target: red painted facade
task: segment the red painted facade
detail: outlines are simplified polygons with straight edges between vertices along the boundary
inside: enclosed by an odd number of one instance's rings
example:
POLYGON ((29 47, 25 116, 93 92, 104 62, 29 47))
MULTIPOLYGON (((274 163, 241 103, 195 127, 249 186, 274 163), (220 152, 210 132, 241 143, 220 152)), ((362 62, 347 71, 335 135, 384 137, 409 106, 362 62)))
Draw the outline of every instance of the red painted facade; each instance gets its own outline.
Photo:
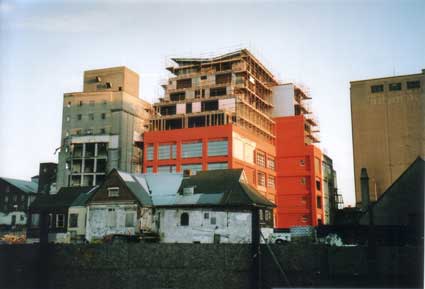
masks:
POLYGON ((145 144, 143 167, 145 172, 151 171, 157 172, 159 166, 175 166, 176 172, 182 172, 182 165, 196 164, 200 164, 203 170, 207 170, 209 164, 226 163, 228 168, 243 168, 246 176, 249 183, 260 191, 268 199, 275 201, 276 172, 272 167, 275 167, 275 146, 251 134, 244 129, 232 124, 227 125, 191 128, 176 129, 163 131, 155 131, 145 132, 144 137, 144 146, 145 144), (185 143, 198 142, 202 141, 202 156, 182 158, 182 145, 185 143), (208 141, 227 140, 227 154, 218 156, 208 156, 208 141), (174 158, 158 160, 158 149, 160 144, 171 144, 176 146, 176 154, 174 158), (234 142, 242 138, 246 140, 254 145, 253 155, 249 155, 252 151, 242 152, 234 152, 235 145, 234 142), (265 163, 257 163, 257 154, 264 155, 265 163), (153 145, 153 157, 149 158, 147 148, 153 145), (240 157, 242 153, 244 156, 248 155, 248 159, 252 158, 253 161, 248 161, 240 157), (265 183, 258 177, 265 177, 265 183))
POLYGON ((316 226, 324 220, 322 185, 322 153, 320 149, 315 146, 310 144, 306 144, 305 119, 303 115, 292 116, 275 118, 276 126, 276 198, 275 227, 280 228, 289 228, 295 226, 316 226))

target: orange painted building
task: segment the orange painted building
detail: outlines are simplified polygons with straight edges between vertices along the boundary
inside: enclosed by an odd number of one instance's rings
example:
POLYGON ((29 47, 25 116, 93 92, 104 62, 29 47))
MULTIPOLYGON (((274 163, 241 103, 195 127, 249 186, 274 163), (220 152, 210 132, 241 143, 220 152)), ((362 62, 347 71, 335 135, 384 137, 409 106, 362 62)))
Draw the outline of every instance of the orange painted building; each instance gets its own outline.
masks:
POLYGON ((280 228, 287 228, 295 226, 316 226, 324 221, 322 185, 322 151, 314 145, 308 142, 309 137, 308 124, 311 120, 302 115, 279 117, 275 118, 276 126, 276 200, 277 208, 275 214, 275 227, 280 228))
POLYGON ((144 133, 144 172, 180 172, 188 168, 193 171, 232 168, 243 168, 249 183, 260 191, 270 200, 275 201, 275 146, 255 136, 245 129, 233 124, 205 127, 176 129, 164 131, 152 131, 144 133))

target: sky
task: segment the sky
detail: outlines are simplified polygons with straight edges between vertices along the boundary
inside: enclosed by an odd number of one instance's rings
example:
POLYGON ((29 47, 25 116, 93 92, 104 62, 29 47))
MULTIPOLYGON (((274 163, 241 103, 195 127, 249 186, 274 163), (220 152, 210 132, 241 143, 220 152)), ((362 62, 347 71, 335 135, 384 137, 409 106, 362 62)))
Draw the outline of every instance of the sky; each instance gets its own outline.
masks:
POLYGON ((60 146, 63 93, 82 91, 83 70, 125 65, 140 74, 140 94, 143 99, 153 102, 161 95, 160 81, 168 76, 165 67, 171 56, 205 56, 222 53, 243 47, 250 49, 282 82, 293 82, 307 86, 312 97, 312 107, 320 122, 320 146, 333 160, 337 174, 339 191, 343 196, 345 205, 355 205, 350 106, 350 81, 371 78, 418 73, 425 68, 425 1, 361 1, 187 1, 18 1, 0 0, 0 176, 27 179, 37 174, 40 162, 58 161, 54 150, 60 146))

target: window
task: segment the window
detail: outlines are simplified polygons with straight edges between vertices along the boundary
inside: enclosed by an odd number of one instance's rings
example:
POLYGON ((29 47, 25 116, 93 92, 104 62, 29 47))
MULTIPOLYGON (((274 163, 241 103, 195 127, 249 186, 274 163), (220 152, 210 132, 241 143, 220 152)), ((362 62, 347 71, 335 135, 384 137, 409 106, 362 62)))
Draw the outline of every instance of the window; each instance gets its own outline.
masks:
POLYGON ((107 187, 108 193, 108 197, 119 197, 119 187, 109 187, 108 189, 107 187))
POLYGON ((56 228, 63 228, 64 226, 65 217, 64 214, 57 214, 56 217, 56 228))
POLYGON ((259 172, 257 173, 257 177, 258 185, 261 186, 266 186, 266 184, 265 173, 261 172, 259 172))
POLYGON ((177 92, 175 93, 170 93, 170 100, 173 101, 180 101, 185 99, 185 92, 177 92))
POLYGON ((180 217, 180 225, 183 226, 188 226, 189 224, 189 214, 187 213, 182 213, 180 217))
POLYGON ((265 154, 261 152, 257 152, 256 155, 256 163, 260 166, 264 167, 266 166, 265 155, 265 154))
POLYGON ((322 200, 321 196, 317 196, 316 200, 317 198, 317 208, 322 208, 322 200))
POLYGON ((299 161, 300 166, 304 166, 305 164, 305 160, 303 159, 299 161))
POLYGON ((222 162, 220 163, 208 163, 208 170, 227 169, 228 167, 228 166, 227 162, 222 162))
POLYGON ((83 101, 79 101, 79 106, 83 106, 83 101))
POLYGON ((186 170, 190 170, 195 173, 202 170, 202 165, 200 164, 185 164, 181 166, 182 171, 186 170))
POLYGON ((136 215, 132 212, 128 212, 130 213, 126 213, 125 218, 125 227, 134 227, 134 215, 136 215))
POLYGON ((226 87, 220 87, 218 88, 211 88, 210 91, 210 97, 221 96, 226 95, 227 91, 226 93, 226 87))
POLYGON ((201 157, 202 155, 202 142, 198 141, 200 142, 184 143, 182 145, 182 158, 201 157))
POLYGON ((70 108, 72 103, 70 101, 67 103, 67 107, 70 108))
POLYGON ((40 215, 41 214, 35 213, 37 214, 32 214, 31 217, 31 227, 39 227, 40 215))
POLYGON ((372 86, 371 87, 371 91, 372 93, 376 93, 383 92, 384 90, 384 86, 382 85, 374 85, 372 86))
POLYGON ((101 128, 99 132, 102 134, 105 134, 106 133, 106 129, 105 128, 101 128))
POLYGON ((209 219, 209 213, 204 213, 204 219, 209 219))
POLYGON ((106 113, 102 113, 101 115, 101 119, 106 119, 106 113))
POLYGON ((420 81, 418 80, 416 81, 407 81, 407 89, 416 89, 420 88, 420 81))
POLYGON ((158 159, 160 160, 171 159, 175 159, 176 157, 176 145, 174 144, 160 144, 158 148, 158 159))
POLYGON ((208 142, 208 156, 227 156, 228 154, 228 141, 226 140, 211 140, 209 141, 208 142))
POLYGON ((316 189, 320 191, 321 189, 321 182, 317 180, 316 181, 316 189))
POLYGON ((154 152, 154 148, 153 144, 148 144, 150 145, 147 145, 146 157, 148 161, 149 161, 153 160, 154 152))
POLYGON ((73 214, 75 213, 71 214, 70 213, 69 226, 71 228, 77 228, 78 226, 78 214, 73 214))
POLYGON ((176 88, 179 89, 188 88, 192 87, 192 79, 190 78, 186 79, 181 79, 176 81, 176 88))
POLYGON ((390 83, 389 86, 389 90, 392 91, 400 91, 402 87, 401 84, 402 83, 390 83))
POLYGON ((275 188, 275 177, 273 176, 268 176, 267 183, 267 187, 270 188, 275 188))
POLYGON ((300 183, 305 185, 306 183, 306 177, 301 177, 300 181, 302 182, 300 183))
POLYGON ((7 203, 9 198, 7 197, 9 196, 5 196, 4 198, 4 202, 7 203))
POLYGON ((227 84, 231 83, 231 79, 232 75, 231 73, 227 73, 225 74, 220 74, 216 75, 216 84, 227 84))
POLYGON ((66 116, 66 122, 70 122, 70 116, 66 116))
POLYGON ((309 216, 305 215, 301 218, 301 220, 303 223, 307 223, 309 220, 309 216))
POLYGON ((270 169, 275 170, 275 160, 271 158, 268 158, 267 161, 267 167, 270 169))
POLYGON ((265 221, 270 221, 271 219, 272 214, 271 213, 269 210, 265 210, 265 221))
POLYGON ((94 114, 92 113, 89 114, 89 119, 92 120, 94 120, 94 114))
POLYGON ((82 115, 80 114, 78 114, 77 117, 78 120, 82 120, 82 115))
POLYGON ((115 209, 111 208, 108 209, 107 220, 107 226, 110 227, 116 227, 116 214, 115 209))
POLYGON ((210 224, 215 225, 216 225, 216 217, 211 217, 210 220, 210 224))
POLYGON ((166 165, 164 166, 158 166, 157 172, 160 173, 164 173, 162 172, 168 173, 172 173, 176 172, 176 166, 174 165, 166 165))
POLYGON ((106 82, 106 88, 108 89, 112 88, 112 86, 111 82, 106 82))
POLYGON ((152 173, 153 171, 153 167, 147 167, 146 169, 146 173, 152 173))
POLYGON ((201 80, 206 80, 207 79, 207 75, 203 75, 199 78, 201 78, 201 80))

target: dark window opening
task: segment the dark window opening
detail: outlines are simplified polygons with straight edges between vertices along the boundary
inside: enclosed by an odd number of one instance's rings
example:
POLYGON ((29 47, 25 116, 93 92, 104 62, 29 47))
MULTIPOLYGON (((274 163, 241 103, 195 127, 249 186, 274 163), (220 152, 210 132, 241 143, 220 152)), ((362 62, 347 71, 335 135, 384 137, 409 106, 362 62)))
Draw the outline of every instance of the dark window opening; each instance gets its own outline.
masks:
POLYGON ((320 181, 316 181, 316 189, 320 191, 321 189, 321 182, 320 181))
POLYGON ((201 80, 206 80, 207 78, 207 76, 206 75, 202 75, 201 78, 201 80))
POLYGON ((175 115, 176 113, 176 106, 174 105, 170 106, 161 106, 160 109, 160 114, 163 115, 175 115))
POLYGON ((200 96, 200 90, 195 90, 194 95, 195 98, 199 98, 200 96))
POLYGON ((206 101, 208 102, 203 102, 202 105, 202 109, 203 113, 205 111, 213 111, 218 110, 219 104, 218 106, 218 101, 206 101))
POLYGON ((170 96, 170 100, 173 101, 180 101, 185 99, 185 92, 179 92, 175 93, 171 93, 170 96))
POLYGON ((192 113, 192 104, 191 103, 187 103, 186 106, 186 113, 192 113))
POLYGON ((86 149, 85 154, 85 156, 88 157, 93 157, 95 154, 95 143, 87 143, 86 146, 85 151, 86 149))
POLYGON ((177 89, 181 89, 188 88, 192 87, 192 79, 190 78, 186 79, 183 79, 177 80, 176 85, 177 83, 177 89))
POLYGON ((416 81, 407 81, 407 89, 416 89, 420 88, 420 81, 418 80, 416 81))
POLYGON ((174 119, 170 120, 165 120, 165 129, 167 130, 174 129, 178 129, 182 128, 182 119, 174 119))
POLYGON ((382 85, 374 85, 372 86, 371 87, 371 91, 372 93, 376 93, 383 92, 384 90, 384 86, 382 85))
POLYGON ((93 173, 94 171, 94 159, 86 159, 84 163, 84 172, 87 173, 93 173))
POLYGON ((201 116, 197 117, 190 117, 188 120, 188 124, 189 128, 198 127, 204 127, 205 125, 205 118, 204 116, 201 116))
POLYGON ((106 159, 98 159, 97 162, 96 172, 106 172, 106 166, 107 164, 106 159))
POLYGON ((106 88, 108 89, 112 88, 112 84, 110 82, 106 82, 106 88))
POLYGON ((189 214, 187 213, 182 213, 180 217, 180 225, 183 226, 188 226, 189 224, 189 214))
POLYGON ((70 228, 74 228, 78 227, 78 214, 70 214, 69 225, 70 228))
POLYGON ((322 200, 321 196, 317 196, 317 208, 320 208, 318 209, 322 208, 322 200))
POLYGON ((221 96, 226 95, 226 87, 220 87, 218 88, 211 88, 210 91, 210 97, 221 96))
POLYGON ((216 84, 227 84, 231 83, 231 79, 232 75, 231 73, 227 73, 225 74, 220 74, 216 75, 216 84))
POLYGON ((400 91, 402 87, 401 84, 402 83, 390 83, 389 86, 389 90, 392 91, 400 91))

